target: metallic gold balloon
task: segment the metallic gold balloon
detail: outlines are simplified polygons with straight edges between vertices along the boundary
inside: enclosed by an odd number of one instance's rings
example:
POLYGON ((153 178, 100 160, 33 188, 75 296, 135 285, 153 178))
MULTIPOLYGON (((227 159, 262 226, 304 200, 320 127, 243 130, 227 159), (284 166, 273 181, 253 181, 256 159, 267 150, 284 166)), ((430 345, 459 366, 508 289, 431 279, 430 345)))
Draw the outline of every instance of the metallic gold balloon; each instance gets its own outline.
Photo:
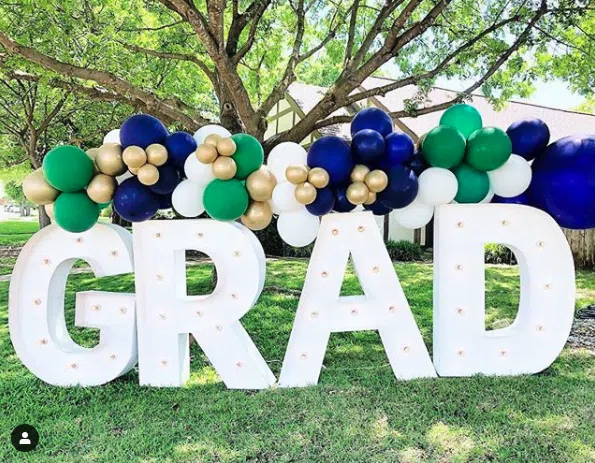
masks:
POLYGON ((137 146, 130 146, 125 149, 122 155, 125 164, 130 168, 139 168, 143 166, 147 163, 147 155, 145 151, 141 148, 137 146))
POLYGON ((377 195, 375 192, 371 191, 369 191, 368 197, 366 201, 363 203, 366 205, 370 205, 377 201, 377 195))
POLYGON ((269 225, 272 219, 272 211, 270 205, 266 202, 251 201, 247 210, 241 217, 241 222, 250 229, 255 231, 264 229, 269 225))
POLYGON ((315 167, 310 170, 308 174, 308 182, 312 184, 315 188, 324 188, 328 185, 330 180, 329 175, 325 169, 319 167, 315 167))
POLYGON ((317 191, 315 187, 311 184, 307 182, 297 185, 294 192, 295 198, 300 204, 306 205, 310 204, 315 201, 317 195, 317 191))
POLYGON ((104 174, 116 177, 125 173, 127 169, 127 167, 123 160, 121 145, 113 144, 105 144, 100 147, 95 159, 95 163, 99 171, 104 174))
POLYGON ((90 199, 96 203, 101 204, 106 203, 112 200, 117 186, 117 180, 113 177, 100 173, 93 178, 89 184, 86 191, 90 199))
POLYGON ((218 155, 217 150, 214 145, 206 144, 202 144, 198 146, 195 154, 199 161, 204 164, 211 164, 216 160, 218 155))
POLYGON ((365 183, 361 182, 353 182, 347 189, 346 194, 347 198, 351 204, 358 205, 364 204, 364 203, 368 198, 369 190, 365 183))
POLYGON ((222 156, 231 156, 235 153, 237 148, 236 144, 233 139, 229 138, 221 138, 217 141, 216 148, 218 153, 222 156))
POLYGON ((54 214, 54 203, 51 203, 44 206, 46 214, 49 216, 52 221, 53 221, 55 217, 54 214))
POLYGON ((365 183, 370 191, 377 193, 382 192, 388 185, 388 177, 384 171, 380 170, 372 170, 365 178, 365 183))
POLYGON ((132 167, 127 170, 131 171, 129 172, 135 176, 137 176, 140 168, 132 168, 132 167))
POLYGON ((367 166, 363 165, 356 165, 353 169, 351 175, 351 181, 354 182, 364 182, 367 174, 371 171, 370 170, 367 166))
POLYGON ((307 181, 308 179, 308 170, 307 166, 301 165, 291 165, 287 167, 285 174, 286 178, 290 183, 298 185, 307 181))
POLYGON ((100 173, 99 169, 96 164, 95 160, 97 156, 97 154, 101 151, 97 148, 92 148, 86 151, 86 152, 89 157, 93 162, 94 172, 94 174, 100 173))
POLYGON ((267 201, 271 199, 273 190, 277 183, 275 178, 264 165, 261 168, 248 176, 246 180, 246 188, 252 200, 257 201, 267 201))
POLYGON ((60 192, 51 186, 45 179, 42 169, 41 168, 27 176, 24 180, 22 185, 24 194, 30 201, 37 205, 46 205, 54 202, 60 193, 60 192))
POLYGON ((212 171, 216 178, 223 180, 228 180, 234 177, 237 171, 237 167, 235 161, 231 157, 219 156, 212 164, 212 171))
POLYGON ((216 134, 210 134, 204 139, 203 144, 207 144, 216 147, 218 142, 222 137, 220 135, 216 134))
POLYGON ((159 173, 158 168, 150 164, 146 164, 139 168, 137 175, 139 182, 145 185, 149 186, 153 185, 157 183, 159 179, 159 173))
POLYGON ((148 146, 146 150, 147 159, 147 163, 158 167, 164 165, 167 161, 168 157, 168 153, 166 148, 162 145, 158 144, 153 144, 148 146))

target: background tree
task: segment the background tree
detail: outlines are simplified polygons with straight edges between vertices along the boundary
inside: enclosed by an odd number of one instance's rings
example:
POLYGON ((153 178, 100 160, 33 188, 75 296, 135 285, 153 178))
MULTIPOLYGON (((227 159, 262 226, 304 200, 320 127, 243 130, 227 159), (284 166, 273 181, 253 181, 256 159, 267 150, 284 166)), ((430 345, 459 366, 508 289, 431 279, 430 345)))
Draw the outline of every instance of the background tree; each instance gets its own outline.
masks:
POLYGON ((24 0, 0 4, 0 42, 7 55, 1 64, 5 72, 19 71, 46 78, 49 86, 67 89, 85 101, 91 98, 121 102, 157 116, 172 126, 193 130, 208 122, 217 120, 233 131, 245 130, 262 139, 267 127, 266 116, 297 78, 329 87, 324 96, 294 127, 265 142, 267 149, 283 140, 300 141, 314 130, 339 122, 349 122, 350 116, 332 116, 337 109, 410 84, 418 85, 421 94, 407 103, 405 110, 391 114, 395 117, 423 114, 443 109, 479 88, 496 103, 514 96, 528 96, 537 78, 562 77, 585 94, 592 93, 585 76, 593 76, 593 60, 585 58, 584 48, 591 48, 595 28, 590 0, 462 0, 327 0, 87 0, 76 2, 49 0, 24 0), (436 104, 428 102, 424 94, 439 76, 473 81, 452 101, 436 104), (396 76, 396 82, 362 92, 359 85, 368 77, 381 71, 396 76), (581 56, 580 73, 575 68, 577 53, 581 56))

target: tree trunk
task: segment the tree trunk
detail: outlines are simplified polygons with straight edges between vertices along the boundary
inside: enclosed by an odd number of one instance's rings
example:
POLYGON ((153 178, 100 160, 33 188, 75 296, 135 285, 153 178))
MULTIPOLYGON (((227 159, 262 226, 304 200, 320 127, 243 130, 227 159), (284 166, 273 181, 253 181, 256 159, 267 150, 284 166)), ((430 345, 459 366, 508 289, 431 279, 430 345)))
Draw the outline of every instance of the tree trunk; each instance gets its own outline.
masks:
POLYGON ((49 216, 45 210, 45 206, 39 206, 38 209, 38 214, 39 228, 42 229, 47 226, 51 225, 51 221, 49 216))

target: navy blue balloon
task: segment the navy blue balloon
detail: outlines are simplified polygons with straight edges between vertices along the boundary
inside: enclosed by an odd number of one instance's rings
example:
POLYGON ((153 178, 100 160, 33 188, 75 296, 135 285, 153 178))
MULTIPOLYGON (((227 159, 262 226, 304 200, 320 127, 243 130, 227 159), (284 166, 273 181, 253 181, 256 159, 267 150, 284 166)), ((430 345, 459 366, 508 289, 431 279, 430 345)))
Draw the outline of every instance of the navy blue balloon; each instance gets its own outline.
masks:
POLYGON ((513 197, 509 197, 507 198, 496 195, 492 198, 491 202, 501 204, 509 204, 530 205, 530 198, 527 192, 525 192, 520 195, 513 197))
POLYGON ((157 195, 152 192, 147 186, 141 184, 135 176, 122 182, 116 190, 113 202, 116 212, 123 218, 131 222, 141 222, 149 219, 155 215, 159 208, 159 201, 157 195))
POLYGON ((550 132, 548 127, 542 120, 535 118, 530 119, 525 119, 514 122, 507 130, 507 134, 512 142, 512 152, 530 161, 536 158, 548 145, 550 137, 550 132))
POLYGON ((183 170, 186 161, 189 155, 196 151, 197 147, 197 144, 193 136, 185 132, 175 132, 167 137, 165 141, 165 146, 168 152, 168 163, 173 165, 183 170))
POLYGON ((388 135, 385 139, 385 155, 377 166, 379 168, 385 171, 396 165, 406 165, 413 160, 415 149, 415 145, 412 139, 407 134, 400 132, 395 132, 388 135))
POLYGON ((172 165, 167 164, 158 168, 159 172, 159 178, 158 182, 150 187, 153 192, 162 195, 172 193, 176 187, 181 181, 181 175, 178 169, 172 165))
POLYGON ((378 162, 384 157, 385 151, 385 141, 383 136, 379 133, 370 129, 365 129, 356 133, 353 137, 351 145, 352 152, 354 159, 357 164, 363 164, 369 166, 375 165, 378 162))
POLYGON ((409 162, 408 166, 418 177, 425 170, 429 168, 430 166, 425 159, 421 151, 416 151, 411 161, 409 162))
POLYGON ((132 146, 138 146, 145 149, 152 144, 164 144, 165 140, 168 135, 167 129, 163 123, 156 118, 152 116, 144 114, 138 114, 128 118, 123 124, 120 131, 120 138, 123 149, 132 146))
POLYGON ((403 166, 394 166, 387 173, 389 181, 387 188, 378 194, 377 198, 384 206, 393 209, 397 209, 405 207, 413 202, 418 192, 418 184, 417 177, 413 171, 403 166))
POLYGON ((330 187, 325 187, 317 190, 317 196, 314 202, 306 206, 306 208, 310 214, 317 216, 321 216, 329 213, 332 211, 335 204, 335 195, 333 191, 330 187))
POLYGON ((584 229, 595 228, 595 135, 589 136, 571 136, 560 139, 549 146, 532 164, 533 176, 529 191, 532 205, 549 213, 558 223, 561 227, 573 229, 584 229))
POLYGON ((344 139, 334 136, 324 136, 313 143, 309 150, 307 158, 307 163, 310 168, 316 167, 320 167, 324 169, 328 172, 330 180, 330 185, 334 186, 347 184, 349 180, 354 164, 349 144, 344 139))
POLYGON ((361 110, 354 118, 351 124, 351 133, 352 137, 358 132, 365 129, 369 129, 377 131, 384 137, 390 134, 393 130, 393 121, 387 113, 375 107, 372 107, 361 110))
POLYGON ((379 216, 383 216, 391 212, 393 210, 389 208, 388 208, 378 201, 376 201, 372 204, 368 205, 364 205, 364 209, 368 210, 373 212, 374 215, 379 216))
POLYGON ((349 212, 353 210, 356 206, 349 201, 346 195, 346 188, 340 186, 335 192, 335 199, 334 210, 337 212, 349 212))
POLYGON ((159 203, 159 210, 171 209, 173 207, 172 200, 172 193, 168 194, 160 195, 157 195, 157 199, 159 203))

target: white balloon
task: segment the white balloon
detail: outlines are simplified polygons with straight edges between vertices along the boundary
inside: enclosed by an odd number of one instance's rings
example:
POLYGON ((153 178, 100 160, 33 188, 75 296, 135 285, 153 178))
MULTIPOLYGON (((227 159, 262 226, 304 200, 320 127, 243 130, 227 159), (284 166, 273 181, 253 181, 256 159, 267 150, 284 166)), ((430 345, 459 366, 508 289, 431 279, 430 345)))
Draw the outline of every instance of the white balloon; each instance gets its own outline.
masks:
POLYGON ((213 124, 209 124, 202 127, 194 134, 194 138, 197 144, 199 145, 203 143, 205 138, 209 135, 213 134, 217 134, 223 137, 230 137, 231 133, 228 130, 221 126, 213 124))
POLYGON ((458 184, 457 179, 454 173, 447 169, 435 167, 430 167, 421 173, 418 179, 419 189, 417 198, 421 202, 433 206, 437 206, 449 203, 453 201, 458 191, 458 184))
POLYGON ((428 224, 432 219, 434 212, 434 207, 420 201, 417 196, 416 199, 409 205, 403 208, 393 210, 392 218, 393 216, 398 224, 405 228, 412 229, 418 229, 428 224))
POLYGON ((269 170, 276 178, 277 182, 282 183, 286 181, 285 172, 288 166, 293 165, 307 165, 307 152, 301 145, 291 142, 284 142, 274 147, 271 151, 268 158, 267 163, 269 170))
POLYGON ((519 195, 526 191, 531 182, 532 176, 532 170, 530 164, 522 157, 518 155, 512 154, 506 163, 498 169, 488 172, 492 188, 494 193, 502 197, 514 197, 519 195))
POLYGON ((298 202, 295 197, 295 188, 296 186, 288 182, 284 182, 276 185, 273 191, 272 200, 276 206, 276 209, 283 213, 298 210, 304 206, 298 202))
POLYGON ((202 187, 206 187, 208 183, 209 183, 216 178, 212 170, 212 165, 201 163, 193 153, 185 160, 184 171, 188 179, 202 187))
POLYGON ((111 131, 104 137, 103 144, 116 144, 121 145, 120 134, 120 129, 115 129, 111 131))
POLYGON ((271 197, 271 199, 268 202, 271 208, 272 213, 275 215, 280 215, 282 212, 279 208, 274 202, 271 197))
POLYGON ((280 237, 288 244, 295 247, 303 247, 313 242, 316 238, 320 224, 319 218, 311 214, 302 205, 301 209, 295 211, 282 213, 278 218, 277 227, 280 237))
POLYGON ((175 210, 181 215, 188 218, 193 218, 198 216, 204 212, 203 198, 204 188, 196 183, 189 180, 184 180, 175 189, 172 196, 172 203, 175 210))

